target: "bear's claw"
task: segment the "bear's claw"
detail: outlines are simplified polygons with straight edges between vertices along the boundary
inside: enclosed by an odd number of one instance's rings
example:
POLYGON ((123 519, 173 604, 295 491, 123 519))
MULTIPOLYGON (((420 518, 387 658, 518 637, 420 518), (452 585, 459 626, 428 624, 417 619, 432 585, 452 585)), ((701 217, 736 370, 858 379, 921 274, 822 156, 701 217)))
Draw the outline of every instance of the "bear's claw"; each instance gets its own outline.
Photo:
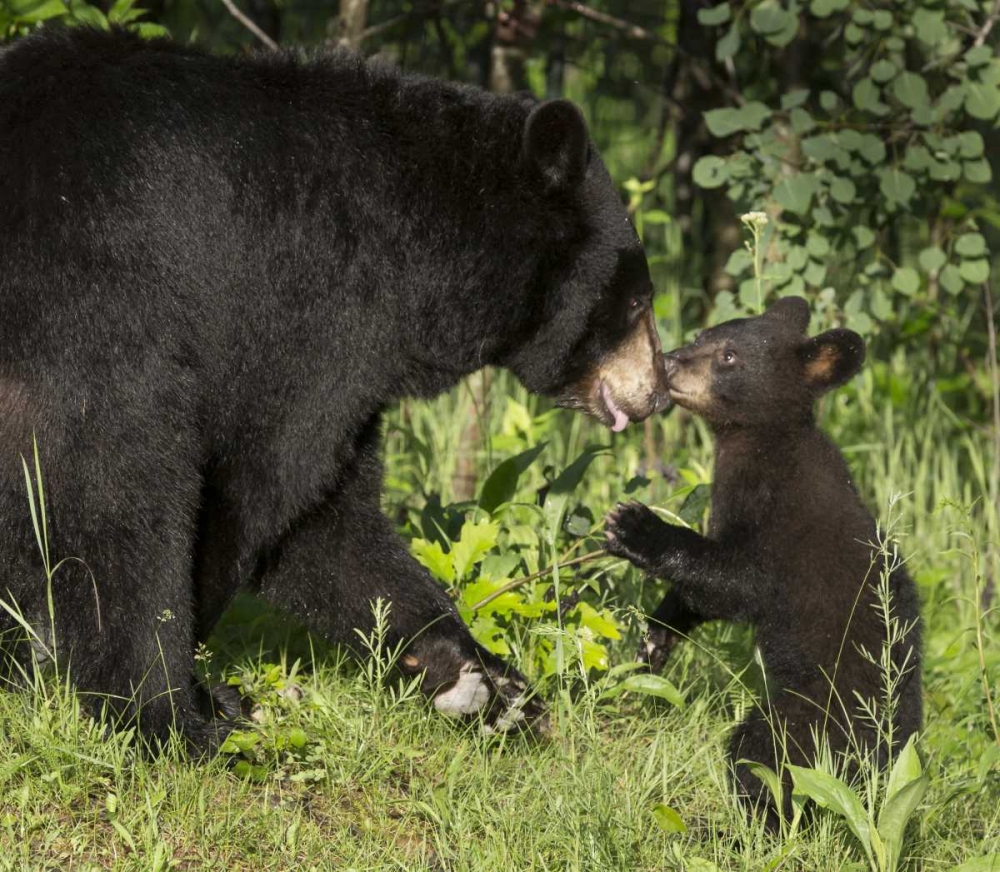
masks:
POLYGON ((646 506, 636 501, 625 503, 619 503, 607 515, 605 521, 605 548, 608 553, 628 560, 637 567, 646 570, 651 569, 651 560, 648 552, 650 547, 664 527, 664 523, 646 506))

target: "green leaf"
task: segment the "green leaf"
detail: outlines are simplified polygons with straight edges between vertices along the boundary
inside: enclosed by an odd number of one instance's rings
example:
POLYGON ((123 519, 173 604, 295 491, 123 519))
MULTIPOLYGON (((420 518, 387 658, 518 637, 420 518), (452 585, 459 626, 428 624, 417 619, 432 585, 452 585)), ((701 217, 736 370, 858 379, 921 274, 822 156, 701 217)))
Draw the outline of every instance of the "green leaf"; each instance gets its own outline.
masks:
POLYGON ((738 23, 734 23, 723 37, 717 41, 715 50, 716 60, 720 63, 734 56, 739 50, 741 44, 740 33, 738 23))
POLYGON ((919 288, 920 282, 919 276, 915 269, 907 267, 903 267, 895 270, 892 281, 892 285, 894 289, 907 296, 911 296, 916 293, 919 288))
POLYGON ((219 748, 220 753, 244 753, 250 751, 263 739, 259 733, 247 731, 233 731, 228 735, 226 739, 219 748))
POLYGON ((989 274, 989 262, 986 258, 975 260, 963 260, 959 267, 959 271, 962 278, 966 283, 973 284, 981 284, 987 281, 989 274))
POLYGON ((993 48, 987 45, 980 45, 969 50, 965 55, 966 63, 973 68, 987 64, 993 59, 994 53, 993 48))
POLYGON ((817 181, 813 175, 805 173, 795 175, 782 178, 774 188, 774 199, 782 208, 798 215, 804 215, 808 212, 817 187, 817 181))
POLYGON ((135 25, 134 29, 143 39, 166 38, 171 38, 171 32, 165 26, 151 22, 142 22, 135 25))
POLYGON ((949 264, 941 270, 939 277, 939 282, 950 294, 955 295, 961 292, 964 286, 964 282, 958 267, 953 264, 949 264))
POLYGON ((504 637, 504 631, 497 624, 495 618, 491 615, 479 615, 471 624, 469 629, 476 641, 492 653, 498 656, 510 656, 511 650, 504 637))
POLYGON ((791 110, 789 117, 793 131, 797 134, 802 135, 808 133, 816 127, 816 123, 810 113, 804 109, 800 108, 795 108, 791 110))
POLYGON ((813 287, 820 287, 825 279, 827 271, 827 267, 823 264, 811 260, 803 273, 803 278, 807 284, 813 287))
POLYGON ((928 273, 934 273, 941 269, 947 262, 947 256, 943 250, 936 246, 923 248, 919 255, 918 260, 921 269, 928 273))
POLYGON ((888 200, 901 206, 906 206, 913 196, 916 190, 916 185, 912 176, 897 167, 890 167, 879 172, 880 182, 880 191, 888 200))
POLYGON ((549 542, 554 543, 561 527, 568 500, 582 479, 587 469, 596 457, 607 452, 607 446, 592 446, 587 448, 551 483, 543 508, 549 542))
POLYGON ((819 18, 825 18, 836 12, 841 12, 848 8, 849 0, 811 0, 810 7, 810 12, 815 16, 819 18))
POLYGON ((134 4, 135 0, 115 0, 107 13, 109 21, 119 21, 121 17, 131 9, 134 4))
POLYGON ((450 554, 445 553, 440 543, 436 541, 429 541, 417 538, 411 541, 411 551, 415 559, 431 572, 435 578, 448 583, 453 583, 455 579, 452 560, 450 554))
POLYGON ((749 130, 760 130, 763 124, 771 115, 771 110, 763 103, 756 101, 751 101, 740 107, 711 110, 704 113, 705 122, 710 132, 716 137, 723 138, 737 132, 749 130))
POLYGON ((795 792, 807 796, 822 808, 828 808, 843 817, 870 859, 872 859, 869 819, 860 800, 847 784, 833 776, 818 770, 789 765, 794 784, 795 792))
POLYGON ((912 109, 927 106, 929 102, 929 96, 927 84, 923 77, 916 73, 905 71, 896 78, 892 85, 892 90, 897 100, 905 106, 912 109))
POLYGON ((944 21, 945 13, 941 10, 931 10, 923 7, 919 7, 913 12, 912 21, 918 39, 927 44, 932 46, 949 38, 949 33, 944 21))
POLYGON ((750 17, 750 26, 756 32, 762 35, 776 34, 784 30, 787 26, 790 13, 779 4, 770 0, 765 0, 752 9, 750 17))
POLYGON ((912 734, 904 746, 899 752, 894 762, 887 781, 885 793, 885 803, 890 802, 897 793, 909 784, 919 778, 923 773, 921 762, 915 746, 916 734, 912 734))
POLYGON ((967 233, 960 236, 956 240, 954 249, 956 253, 963 257, 968 258, 981 257, 986 255, 988 251, 985 238, 981 233, 967 233))
POLYGON ((822 134, 803 139, 801 145, 804 154, 811 159, 820 162, 836 160, 847 153, 837 141, 829 135, 822 134))
POLYGON ((809 89, 802 88, 796 89, 781 95, 780 105, 783 111, 788 111, 801 106, 805 103, 808 98, 810 93, 809 89))
POLYGON ((932 161, 929 170, 929 174, 932 180, 937 181, 954 181, 961 177, 962 169, 960 162, 949 159, 932 161))
POLYGON ((15 14, 15 20, 20 24, 30 25, 54 18, 64 16, 67 12, 67 6, 60 0, 44 0, 25 11, 15 14))
POLYGON ((801 271, 807 264, 809 257, 809 252, 805 246, 797 245, 793 245, 789 247, 785 261, 793 271, 801 271))
POLYGON ((776 807, 781 807, 783 804, 783 786, 777 773, 772 769, 766 765, 758 762, 747 761, 747 766, 751 773, 767 786, 776 807))
POLYGON ((698 159, 692 170, 692 177, 695 183, 706 190, 720 187, 728 181, 727 164, 722 158, 712 155, 707 155, 698 159))
POLYGON ((697 16, 699 23, 705 26, 716 26, 724 24, 731 20, 732 16, 730 6, 728 2, 724 2, 715 6, 700 8, 698 11, 697 16))
POLYGON ((983 138, 979 132, 975 131, 963 131, 958 136, 960 156, 965 159, 974 159, 983 156, 985 146, 983 138))
POLYGON ((641 673, 628 676, 623 683, 625 690, 645 695, 653 696, 664 699, 679 708, 683 708, 685 704, 684 697, 670 681, 661 676, 645 673, 641 673))
POLYGON ((876 237, 875 233, 869 228, 863 225, 852 226, 852 233, 855 238, 855 242, 859 250, 864 250, 870 247, 874 244, 876 237))
POLYGON ((830 210, 825 206, 816 206, 812 213, 813 220, 817 226, 826 227, 834 227, 836 223, 830 210))
POLYGON ((908 783, 887 799, 880 812, 877 827, 879 834, 886 845, 888 856, 887 868, 895 869, 907 823, 923 797, 930 782, 925 776, 920 776, 908 783))
POLYGON ((579 602, 576 608, 576 612, 579 617, 581 626, 585 627, 590 630, 596 635, 605 638, 617 640, 621 638, 618 624, 610 611, 606 609, 599 612, 586 602, 579 602))
POLYGON ((666 211, 658 209, 651 209, 642 213, 642 218, 644 223, 650 225, 666 225, 672 223, 672 217, 666 211))
POLYGON ((677 811, 661 802, 655 804, 651 810, 654 818, 658 826, 667 833, 683 833, 688 830, 681 816, 677 811))
POLYGON ((892 28, 893 24, 892 14, 888 10, 882 9, 877 9, 873 12, 872 21, 873 27, 879 31, 886 31, 892 28))
POLYGON ((751 267, 753 262, 750 252, 745 248, 739 248, 732 252, 724 268, 726 273, 732 276, 736 277, 751 267))
POLYGON ((473 566, 481 561, 495 545, 499 531, 499 523, 487 521, 475 522, 470 519, 463 524, 459 541, 452 543, 451 556, 454 572, 454 580, 459 581, 465 578, 473 566))
POLYGON ((606 646, 583 635, 578 634, 575 641, 579 648, 582 664, 585 670, 595 669, 603 671, 607 670, 609 666, 608 650, 606 646))
POLYGON ((891 80, 897 73, 897 67, 890 61, 882 59, 871 66, 869 73, 870 77, 877 83, 882 84, 891 80))
POLYGON ((830 245, 828 240, 821 235, 814 233, 810 233, 807 238, 806 247, 810 255, 816 258, 821 258, 826 256, 830 250, 830 245))
POLYGON ((823 90, 820 94, 819 99, 821 108, 828 113, 833 113, 839 105, 840 100, 839 95, 832 91, 828 90, 823 90))
POLYGON ((545 447, 547 443, 543 442, 501 462, 488 477, 482 488, 479 501, 480 508, 492 515, 500 505, 508 502, 514 497, 520 476, 526 471, 545 447))
POLYGON ((848 317, 846 326, 850 329, 860 334, 865 335, 869 334, 874 328, 874 324, 870 316, 863 312, 860 312, 848 317))
POLYGON ((710 507, 711 497, 711 488, 707 485, 699 483, 688 493, 678 513, 679 517, 686 523, 692 526, 702 523, 706 509, 710 507))
POLYGON ((870 307, 872 315, 879 321, 889 321, 893 316, 893 309, 890 299, 882 289, 881 286, 877 286, 871 295, 870 302, 870 307))
POLYGON ((979 83, 967 80, 965 84, 965 109, 972 117, 982 120, 992 120, 1000 110, 1000 90, 996 86, 979 83))
POLYGON ((906 150, 904 164, 910 170, 919 172, 927 169, 934 164, 934 160, 929 151, 924 147, 920 145, 910 145, 906 150))
POLYGON ((852 99, 857 109, 879 116, 885 115, 890 111, 890 107, 880 100, 881 90, 870 77, 857 82, 852 89, 852 99))
POLYGON ((850 179, 839 177, 833 180, 830 187, 830 194, 834 200, 843 204, 848 204, 854 201, 856 194, 856 187, 850 179))
POLYGON ((71 15, 78 23, 92 27, 105 30, 109 30, 109 22, 101 10, 93 6, 82 4, 71 7, 71 15))
POLYGON ((974 161, 969 161, 964 163, 963 167, 965 178, 970 182, 976 184, 985 184, 991 181, 992 177, 992 170, 989 162, 985 159, 974 161))
POLYGON ((861 134, 859 137, 859 143, 858 150, 862 158, 871 165, 876 165, 884 162, 886 157, 886 150, 885 145, 881 138, 874 134, 861 134))

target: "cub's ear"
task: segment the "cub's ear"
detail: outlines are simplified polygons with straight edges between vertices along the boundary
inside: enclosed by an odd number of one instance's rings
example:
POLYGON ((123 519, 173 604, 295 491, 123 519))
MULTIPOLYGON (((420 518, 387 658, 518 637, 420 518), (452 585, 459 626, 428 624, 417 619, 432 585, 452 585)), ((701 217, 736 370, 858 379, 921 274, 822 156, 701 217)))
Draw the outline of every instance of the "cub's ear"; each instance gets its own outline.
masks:
POLYGON ((522 161, 526 168, 539 176, 546 193, 562 192, 570 189, 581 180, 586 169, 589 138, 585 122, 578 108, 568 100, 553 100, 542 103, 533 109, 526 120, 523 131, 522 148, 522 161))
POLYGON ((801 333, 805 333, 810 319, 810 309, 808 304, 802 297, 790 296, 779 299, 769 307, 763 316, 769 319, 786 323, 801 333))
POLYGON ((865 359, 865 344, 861 336, 854 332, 846 329, 834 329, 803 341, 798 348, 798 355, 803 367, 803 375, 806 382, 815 392, 821 393, 845 383, 859 371, 865 359))

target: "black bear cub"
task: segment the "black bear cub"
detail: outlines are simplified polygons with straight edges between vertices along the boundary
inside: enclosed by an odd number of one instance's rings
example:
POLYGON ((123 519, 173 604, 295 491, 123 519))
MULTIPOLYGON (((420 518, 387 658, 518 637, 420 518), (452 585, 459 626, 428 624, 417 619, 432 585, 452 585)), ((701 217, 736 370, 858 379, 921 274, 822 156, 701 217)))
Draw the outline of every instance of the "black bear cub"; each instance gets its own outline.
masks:
MULTIPOLYGON (((811 765, 815 758, 814 731, 825 732, 835 753, 868 747, 885 765, 885 721, 876 727, 860 703, 873 707, 877 718, 887 718, 883 675, 864 652, 878 660, 887 636, 884 615, 877 609, 879 581, 887 571, 891 608, 903 633, 891 650, 893 668, 901 674, 893 704, 892 741, 901 744, 919 728, 921 718, 918 603, 914 584, 900 565, 886 566, 878 547, 876 523, 859 498, 841 453, 814 425, 813 401, 857 374, 865 355, 863 339, 849 330, 835 329, 808 339, 809 307, 800 297, 780 299, 763 316, 732 321, 703 331, 693 343, 665 356, 671 400, 708 421, 715 437, 715 472, 708 537, 665 523, 641 503, 620 504, 607 516, 607 550, 673 585, 651 619, 649 637, 639 657, 659 670, 676 643, 702 621, 721 619, 752 623, 767 675, 768 695, 731 735, 730 752, 738 793, 747 805, 766 807, 768 793, 746 763, 758 761, 778 771, 785 747, 790 764, 811 765)), ((767 805, 768 823, 777 826, 777 809, 767 805)))

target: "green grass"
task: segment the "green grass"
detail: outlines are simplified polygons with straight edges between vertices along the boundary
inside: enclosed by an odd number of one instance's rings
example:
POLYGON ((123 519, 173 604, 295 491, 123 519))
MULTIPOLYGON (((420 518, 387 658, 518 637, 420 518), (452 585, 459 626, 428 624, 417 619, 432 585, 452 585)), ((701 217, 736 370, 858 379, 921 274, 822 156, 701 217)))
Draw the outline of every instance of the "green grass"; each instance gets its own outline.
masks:
MULTIPOLYGON (((246 751, 196 766, 173 754, 152 761, 135 754, 128 735, 105 737, 62 684, 49 677, 34 694, 0 694, 0 869, 602 869, 863 869, 866 857, 840 817, 819 811, 789 840, 772 839, 746 820, 733 803, 726 777, 725 738, 751 700, 754 668, 750 636, 741 628, 708 625, 677 650, 665 675, 684 695, 684 707, 631 693, 600 699, 612 681, 595 670, 584 676, 571 655, 563 672, 545 676, 536 654, 552 615, 502 623, 514 660, 530 673, 553 704, 553 736, 546 741, 486 737, 437 716, 409 689, 374 668, 361 669, 247 598, 227 618, 206 655, 211 673, 239 681, 257 705, 255 726, 244 733, 246 751)), ((887 408, 872 377, 867 376, 824 408, 824 424, 845 449, 869 504, 883 517, 896 494, 897 533, 924 601, 926 729, 918 745, 930 783, 909 827, 901 868, 941 870, 1000 851, 1000 754, 987 709, 983 674, 995 706, 1000 689, 997 613, 986 592, 998 575, 998 528, 988 435, 955 421, 930 399, 908 413, 887 408)), ((464 421, 481 414, 484 437, 473 458, 480 479, 506 457, 546 440, 542 455, 520 480, 517 499, 526 504, 501 517, 496 551, 513 551, 512 525, 537 519, 537 492, 591 442, 608 441, 607 434, 576 416, 546 411, 501 374, 478 412, 466 387, 431 403, 409 403, 389 417, 386 510, 413 536, 429 498, 449 503, 464 421)), ((636 496, 676 512, 693 484, 710 480, 710 446, 703 426, 676 413, 616 439, 613 454, 595 459, 568 506, 596 524, 645 462, 666 463, 675 482, 652 470, 636 496)), ((616 616, 623 638, 607 641, 612 667, 630 661, 639 637, 634 607, 652 607, 661 591, 621 564, 597 561, 597 574, 563 569, 560 582, 616 616)), ((593 544, 562 539, 555 552, 593 544)), ((547 564, 544 544, 529 554, 547 564)))

